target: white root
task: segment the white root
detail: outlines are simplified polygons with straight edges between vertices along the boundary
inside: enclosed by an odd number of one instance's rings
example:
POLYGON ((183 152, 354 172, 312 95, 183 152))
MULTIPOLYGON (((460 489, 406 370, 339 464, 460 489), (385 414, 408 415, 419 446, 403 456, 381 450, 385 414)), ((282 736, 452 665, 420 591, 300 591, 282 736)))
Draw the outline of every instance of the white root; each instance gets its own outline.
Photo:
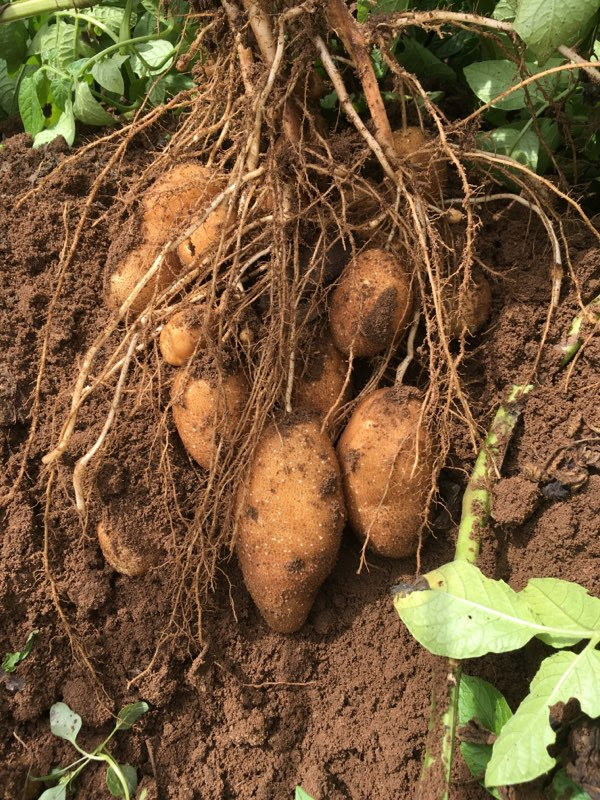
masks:
POLYGON ((108 414, 100 434, 94 444, 86 454, 79 459, 75 465, 72 478, 75 495, 75 499, 77 510, 81 518, 85 518, 86 505, 83 494, 83 478, 86 466, 100 449, 104 442, 114 420, 119 403, 131 359, 137 343, 138 336, 136 332, 131 338, 127 352, 123 360, 119 377, 108 414))
POLYGON ((402 384, 406 372, 414 357, 414 344, 418 327, 420 320, 420 310, 418 307, 414 313, 413 319, 407 340, 407 354, 398 367, 395 379, 395 385, 398 386, 402 384))

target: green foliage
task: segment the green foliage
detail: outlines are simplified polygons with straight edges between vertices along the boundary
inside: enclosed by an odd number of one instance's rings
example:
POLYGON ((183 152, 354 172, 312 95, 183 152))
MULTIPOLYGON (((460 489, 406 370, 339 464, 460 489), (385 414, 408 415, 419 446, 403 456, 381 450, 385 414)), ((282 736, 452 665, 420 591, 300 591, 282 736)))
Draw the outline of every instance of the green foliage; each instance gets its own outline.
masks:
POLYGON ((400 616, 414 637, 432 653, 458 659, 472 658, 491 652, 505 652, 518 649, 535 636, 558 651, 544 659, 530 686, 530 691, 513 715, 497 691, 484 682, 464 676, 459 690, 459 719, 462 726, 474 718, 484 730, 497 735, 494 744, 463 742, 460 747, 466 762, 476 777, 484 777, 485 786, 490 789, 529 781, 552 770, 557 761, 547 750, 557 737, 550 723, 550 709, 557 703, 577 699, 583 712, 592 718, 600 717, 600 652, 596 649, 600 638, 600 599, 590 596, 584 588, 574 583, 552 578, 532 579, 522 591, 516 592, 502 581, 487 578, 473 565, 465 561, 454 561, 425 575, 426 587, 400 587, 394 602, 400 616), (563 649, 583 642, 587 644, 577 653, 563 649))
POLYGON ((179 74, 174 67, 176 57, 188 49, 198 27, 193 21, 184 28, 186 7, 182 0, 169 4, 169 16, 165 17, 159 10, 159 0, 105 0, 106 4, 83 10, 65 10, 41 15, 25 21, 0 24, 0 116, 10 116, 18 112, 24 128, 34 139, 34 148, 45 144, 61 134, 70 146, 74 142, 77 122, 93 126, 108 126, 130 119, 144 101, 157 104, 194 85, 189 76, 179 74))
POLYGON ((1 669, 3 673, 11 673, 15 671, 16 667, 30 655, 39 631, 37 630, 32 630, 29 634, 23 647, 22 650, 5 654, 1 664, 1 669))
POLYGON ((91 762, 104 762, 106 766, 106 786, 112 796, 131 800, 137 788, 138 780, 135 768, 127 764, 119 764, 105 748, 117 731, 130 729, 149 708, 145 702, 141 701, 126 706, 120 711, 112 731, 90 754, 77 744, 77 738, 83 721, 67 704, 60 702, 53 705, 50 710, 50 731, 56 736, 70 742, 81 757, 65 767, 56 768, 46 775, 33 780, 56 784, 43 791, 38 800, 64 800, 78 775, 91 762))
POLYGON ((294 800, 314 800, 301 786, 297 786, 295 790, 295 795, 294 800))

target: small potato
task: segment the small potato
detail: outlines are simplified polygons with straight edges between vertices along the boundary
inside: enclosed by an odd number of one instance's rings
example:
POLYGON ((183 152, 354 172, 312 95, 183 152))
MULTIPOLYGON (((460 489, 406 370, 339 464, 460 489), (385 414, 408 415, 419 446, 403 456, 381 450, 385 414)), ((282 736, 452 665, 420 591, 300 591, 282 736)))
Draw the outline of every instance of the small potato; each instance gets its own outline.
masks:
POLYGON ((160 333, 159 346, 162 355, 166 362, 173 366, 184 366, 197 348, 202 334, 202 326, 197 314, 191 307, 176 313, 167 323, 160 333))
MULTIPOLYGON (((110 276, 107 289, 107 304, 114 309, 118 309, 128 297, 133 289, 151 267, 159 251, 154 245, 143 244, 130 252, 116 268, 110 276)), ((130 306, 130 310, 134 313, 140 313, 151 301, 155 293, 160 293, 176 280, 180 273, 181 266, 177 257, 174 253, 167 253, 159 269, 138 294, 130 306)))
POLYGON ((490 315, 492 299, 490 284, 484 276, 479 276, 474 282, 469 285, 460 300, 457 293, 446 302, 449 326, 449 334, 451 338, 460 338, 463 332, 469 335, 473 335, 482 328, 490 315))
POLYGON ((380 249, 369 249, 362 252, 345 270, 332 295, 329 318, 333 341, 338 350, 347 355, 352 351, 354 356, 372 356, 382 351, 403 333, 412 315, 413 307, 410 278, 396 257, 380 249))
POLYGON ((448 181, 448 173, 446 161, 438 159, 432 162, 432 147, 430 137, 417 126, 409 126, 404 130, 400 129, 392 132, 395 149, 401 160, 406 160, 421 170, 428 167, 429 171, 425 178, 425 191, 428 196, 438 196, 444 192, 448 181))
POLYGON ((426 505, 434 468, 433 449, 429 434, 423 425, 418 426, 423 399, 417 390, 401 387, 377 390, 366 397, 357 407, 340 438, 337 449, 341 469, 350 525, 360 539, 367 540, 369 549, 380 555, 393 558, 410 556, 416 552, 425 517, 426 505))
POLYGON ((345 513, 338 465, 333 448, 327 436, 321 433, 319 421, 299 419, 267 427, 258 444, 246 487, 242 487, 238 500, 238 513, 236 533, 236 549, 246 585, 263 618, 273 630, 284 633, 296 631, 304 624, 320 586, 335 565, 345 519, 345 513))
POLYGON ((139 546, 135 539, 143 534, 138 527, 134 528, 120 527, 113 525, 106 521, 99 521, 97 528, 97 535, 100 547, 105 559, 109 565, 119 573, 129 576, 138 576, 150 570, 156 563, 149 550, 143 546, 139 546))
POLYGON ((238 372, 223 376, 222 383, 218 380, 218 376, 207 370, 206 375, 197 377, 186 375, 184 370, 180 370, 174 379, 172 391, 174 421, 180 437, 187 451, 194 460, 206 469, 210 468, 218 440, 218 435, 229 437, 238 423, 249 396, 249 387, 243 374, 238 372))
POLYGON ((195 162, 186 162, 177 165, 156 180, 143 199, 143 231, 147 242, 163 244, 175 233, 181 233, 186 223, 190 221, 193 212, 198 213, 208 205, 223 188, 223 181, 214 171, 195 162))
POLYGON ((325 333, 312 349, 301 373, 299 379, 295 382, 293 404, 299 408, 314 412, 324 418, 332 408, 340 408, 350 400, 352 390, 351 379, 344 390, 348 368, 348 362, 335 347, 329 333, 325 333))

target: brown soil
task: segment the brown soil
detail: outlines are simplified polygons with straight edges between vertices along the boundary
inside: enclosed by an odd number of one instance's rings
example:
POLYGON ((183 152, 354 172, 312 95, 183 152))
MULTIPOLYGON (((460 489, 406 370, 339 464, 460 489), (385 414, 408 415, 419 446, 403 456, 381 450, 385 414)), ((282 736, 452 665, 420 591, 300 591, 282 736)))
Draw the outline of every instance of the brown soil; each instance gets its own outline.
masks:
MULTIPOLYGON (((168 516, 161 501, 168 488, 157 478, 162 444, 156 433, 163 421, 173 369, 149 367, 142 385, 158 403, 140 404, 124 418, 94 466, 87 532, 82 534, 69 483, 74 462, 99 435, 110 394, 93 395, 86 415, 57 471, 55 501, 48 518, 48 558, 67 619, 86 651, 113 706, 144 698, 152 708, 135 729, 118 737, 113 749, 120 761, 137 765, 150 796, 179 800, 288 800, 298 782, 320 800, 396 800, 413 796, 423 753, 432 676, 439 663, 415 644, 394 613, 389 589, 394 583, 414 578, 415 561, 370 560, 369 570, 357 575, 361 547, 347 532, 336 568, 321 590, 305 627, 292 637, 270 633, 251 602, 234 561, 226 564, 204 621, 204 647, 178 637, 166 643, 149 671, 145 672, 170 615, 170 560, 205 477, 190 463, 167 416, 169 452, 178 509, 168 516), (119 576, 105 564, 94 535, 95 525, 106 514, 119 521, 132 544, 152 541, 152 557, 159 565, 140 577, 119 576)), ((59 622, 43 568, 45 483, 40 457, 55 443, 79 359, 110 316, 102 300, 103 270, 111 242, 111 215, 122 214, 128 177, 147 164, 161 133, 135 147, 103 188, 63 286, 49 327, 48 364, 41 388, 39 421, 22 483, 13 501, 1 511, 0 654, 18 648, 33 628, 41 630, 31 656, 18 667, 18 680, 0 684, 0 798, 22 798, 27 773, 42 774, 73 756, 70 747, 49 735, 48 712, 52 703, 63 700, 83 717, 82 741, 95 744, 110 725, 109 701, 95 686, 59 622)), ((483 571, 520 589, 531 575, 549 575, 580 581, 591 593, 600 594, 600 477, 594 455, 573 444, 600 429, 599 380, 600 338, 592 339, 575 367, 567 390, 555 349, 578 306, 571 283, 567 281, 539 373, 543 385, 531 395, 506 460, 496 502, 497 524, 486 534, 481 561, 483 571)), ((3 468, 0 489, 13 485, 30 427, 30 411, 47 314, 57 282, 57 266, 66 226, 71 233, 94 176, 105 162, 100 149, 64 172, 32 200, 16 210, 15 201, 65 157, 58 146, 31 152, 26 136, 6 140, 0 165, 0 429, 3 468)), ((478 255, 492 270, 493 312, 482 333, 468 341, 465 380, 474 414, 483 431, 506 388, 529 377, 546 315, 550 285, 548 244, 536 221, 508 211, 494 220, 485 215, 478 255)), ((423 571, 452 559, 458 496, 474 460, 467 433, 457 422, 450 459, 440 483, 450 514, 441 507, 422 555, 423 571)), ((516 707, 546 648, 535 642, 519 654, 499 656, 468 664, 466 669, 495 683, 516 707)), ((586 300, 599 291, 600 251, 590 235, 575 227, 570 234, 573 264, 586 300)), ((101 771, 92 767, 79 783, 77 797, 105 797, 101 771)), ((452 798, 486 798, 460 765, 452 798)), ((582 774, 582 760, 574 754, 574 771, 582 774)))

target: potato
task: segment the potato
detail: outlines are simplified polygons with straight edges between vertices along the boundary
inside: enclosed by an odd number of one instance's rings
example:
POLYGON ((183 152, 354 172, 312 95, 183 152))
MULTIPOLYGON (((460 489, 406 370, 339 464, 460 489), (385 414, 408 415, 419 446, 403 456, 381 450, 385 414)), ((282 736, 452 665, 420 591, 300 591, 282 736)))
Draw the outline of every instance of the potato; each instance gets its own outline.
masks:
POLYGON ((212 247, 217 245, 220 239, 223 226, 227 224, 227 210, 223 202, 207 218, 192 234, 190 238, 183 242, 177 249, 178 256, 184 266, 189 266, 193 263, 195 259, 199 259, 207 253, 212 247))
POLYGON ((432 162, 433 151, 430 137, 423 132, 419 127, 409 126, 405 130, 401 129, 392 132, 395 149, 401 160, 406 160, 423 171, 427 168, 429 172, 424 176, 425 186, 425 193, 429 196, 437 197, 444 192, 448 179, 447 163, 439 158, 432 162))
POLYGON ((185 365, 196 349, 202 335, 202 324, 197 311, 193 308, 188 308, 176 313, 167 323, 160 333, 159 346, 162 356, 168 364, 175 366, 181 366, 185 365))
MULTIPOLYGON (((159 252, 155 245, 143 244, 127 254, 110 276, 107 289, 107 302, 110 307, 116 309, 125 301, 133 289, 152 265, 159 252)), ((159 269, 139 293, 131 305, 130 310, 134 313, 140 313, 151 301, 154 295, 160 293, 176 280, 180 273, 181 266, 177 257, 174 253, 167 253, 159 269)))
POLYGON ((372 356, 382 351, 402 334, 411 318, 413 307, 410 278, 396 257, 380 249, 369 249, 362 252, 345 270, 332 295, 329 315, 331 332, 335 346, 343 353, 348 355, 352 349, 354 356, 372 356))
POLYGON ((416 552, 420 532, 425 521, 426 505, 434 467, 433 447, 427 430, 419 421, 422 405, 422 396, 417 390, 405 387, 375 390, 358 405, 341 436, 337 447, 350 525, 359 538, 368 542, 368 547, 379 555, 395 558, 410 556, 416 552))
POLYGON ((151 554, 151 550, 142 546, 137 546, 136 537, 142 538, 143 533, 138 526, 132 528, 115 526, 106 521, 99 521, 97 528, 97 535, 100 547, 105 559, 109 565, 119 573, 129 576, 140 576, 156 565, 156 557, 151 554))
POLYGON ((448 331, 451 338, 460 338, 463 331, 471 336, 481 329, 490 315, 492 298, 490 285, 484 276, 479 276, 475 281, 469 284, 460 301, 457 293, 448 299, 445 303, 448 317, 448 331))
POLYGON ((156 180, 143 199, 143 231, 147 242, 162 244, 176 233, 181 233, 194 214, 201 212, 223 189, 223 180, 211 169, 194 162, 187 162, 177 165, 156 180))
POLYGON ((313 412, 324 418, 333 407, 340 408, 350 400, 352 388, 351 379, 342 394, 349 364, 335 347, 330 334, 326 331, 311 349, 307 360, 294 387, 293 406, 313 412))
POLYGON ((207 368, 200 376, 186 375, 185 370, 180 370, 174 379, 172 391, 174 421, 180 437, 187 451, 194 461, 209 470, 218 441, 218 435, 228 438, 239 421, 249 396, 249 387, 243 374, 239 372, 224 375, 221 384, 215 371, 207 368))
POLYGON ((275 631, 286 633, 298 630, 305 622, 319 588, 335 564, 345 520, 345 514, 339 470, 334 450, 327 436, 321 433, 319 422, 313 418, 300 418, 267 427, 258 445, 247 483, 238 495, 238 512, 236 532, 236 550, 247 588, 267 624, 275 631))

